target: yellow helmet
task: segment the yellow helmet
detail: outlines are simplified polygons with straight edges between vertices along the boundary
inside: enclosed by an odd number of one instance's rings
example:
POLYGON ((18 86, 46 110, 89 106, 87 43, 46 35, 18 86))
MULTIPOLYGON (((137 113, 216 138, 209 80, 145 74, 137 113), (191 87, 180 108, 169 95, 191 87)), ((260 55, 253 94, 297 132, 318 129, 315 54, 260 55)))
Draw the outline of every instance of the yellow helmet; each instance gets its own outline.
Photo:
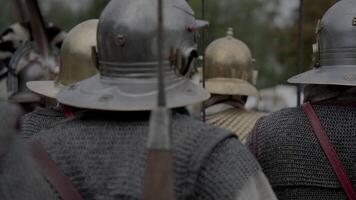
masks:
POLYGON ((27 83, 27 87, 32 91, 39 94, 52 98, 56 98, 57 93, 65 86, 75 83, 90 77, 97 73, 96 65, 94 60, 92 57, 92 48, 96 46, 97 33, 98 19, 84 21, 73 28, 68 34, 66 38, 63 43, 60 54, 60 63, 61 61, 60 71, 56 81, 32 81, 27 83))
POLYGON ((247 45, 233 36, 233 29, 229 27, 226 37, 221 38, 214 41, 208 46, 205 52, 205 63, 206 71, 205 75, 206 79, 206 89, 213 94, 230 95, 253 96, 257 96, 257 90, 254 85, 256 75, 256 71, 254 69, 254 60, 247 45))

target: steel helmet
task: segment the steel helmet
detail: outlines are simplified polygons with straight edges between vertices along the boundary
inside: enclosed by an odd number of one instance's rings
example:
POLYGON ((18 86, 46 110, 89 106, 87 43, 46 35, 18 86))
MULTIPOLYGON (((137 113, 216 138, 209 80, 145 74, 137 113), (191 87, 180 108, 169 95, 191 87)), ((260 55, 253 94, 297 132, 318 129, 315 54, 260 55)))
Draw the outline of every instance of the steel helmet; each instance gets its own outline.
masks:
MULTIPOLYGON (((61 91, 58 96, 58 101, 66 105, 82 108, 116 111, 135 111, 150 110, 156 106, 157 100, 157 69, 158 65, 157 40, 157 7, 157 0, 112 0, 103 11, 99 20, 98 33, 98 43, 97 61, 100 73, 93 77, 72 85, 61 91)), ((164 62, 165 86, 167 97, 167 104, 169 108, 179 107, 204 101, 209 98, 210 94, 182 75, 187 73, 193 60, 197 56, 196 43, 196 31, 200 24, 195 20, 193 12, 185 0, 165 0, 163 9, 164 21, 163 27, 165 35, 164 54, 164 62)))
POLYGON ((331 7, 325 14, 319 22, 317 28, 317 42, 314 46, 314 52, 316 55, 316 60, 314 68, 311 70, 295 76, 289 79, 288 82, 292 83, 307 84, 322 84, 333 85, 356 86, 356 42, 355 38, 356 32, 356 0, 341 0, 331 7))

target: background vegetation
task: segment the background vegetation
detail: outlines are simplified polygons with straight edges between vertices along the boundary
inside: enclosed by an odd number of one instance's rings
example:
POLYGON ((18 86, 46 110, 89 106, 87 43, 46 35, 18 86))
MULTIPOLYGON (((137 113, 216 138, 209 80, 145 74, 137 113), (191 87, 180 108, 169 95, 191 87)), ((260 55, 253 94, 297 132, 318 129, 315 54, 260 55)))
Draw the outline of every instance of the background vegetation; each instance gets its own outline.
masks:
MULTIPOLYGON (((285 84, 287 79, 292 75, 297 73, 297 50, 298 20, 297 7, 293 12, 291 18, 283 19, 280 8, 281 3, 285 0, 206 0, 206 15, 211 24, 206 33, 207 44, 217 38, 225 36, 227 27, 233 27, 235 31, 235 36, 245 42, 251 49, 253 55, 257 61, 257 67, 260 72, 258 87, 261 88, 271 87, 280 84, 285 84)), ((109 0, 39 0, 46 18, 66 30, 68 30, 75 25, 84 20, 99 17, 100 13, 109 0)), ((305 4, 305 35, 304 39, 305 47, 305 69, 309 68, 311 60, 311 46, 314 42, 314 30, 317 21, 322 15, 336 0, 304 0, 305 4)), ((14 21, 11 11, 10 0, 0 0, 0 28, 4 29, 14 21)), ((197 19, 201 16, 200 0, 188 0, 196 12, 197 19)))

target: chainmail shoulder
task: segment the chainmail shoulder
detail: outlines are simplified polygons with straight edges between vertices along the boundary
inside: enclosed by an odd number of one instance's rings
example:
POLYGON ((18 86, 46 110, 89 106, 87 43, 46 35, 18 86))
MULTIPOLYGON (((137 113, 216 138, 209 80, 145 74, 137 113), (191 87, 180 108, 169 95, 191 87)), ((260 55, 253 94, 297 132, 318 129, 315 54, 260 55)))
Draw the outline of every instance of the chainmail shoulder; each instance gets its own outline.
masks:
MULTIPOLYGON (((129 113, 117 116, 86 116, 63 123, 52 128, 41 132, 36 138, 44 147, 52 158, 70 179, 85 199, 139 199, 143 188, 143 179, 146 166, 146 142, 148 131, 148 115, 143 114, 139 119, 140 114, 131 117, 129 113)), ((233 199, 238 191, 244 184, 250 176, 260 169, 258 164, 246 148, 234 137, 232 133, 228 133, 221 129, 210 126, 186 116, 175 114, 172 120, 172 152, 174 160, 175 190, 178 199, 233 199)))
POLYGON ((250 112, 240 108, 230 108, 232 109, 224 110, 224 111, 209 115, 206 118, 206 123, 214 125, 235 133, 242 142, 245 143, 247 137, 251 132, 256 122, 262 117, 267 115, 266 113, 256 112, 252 111, 250 112))
POLYGON ((37 107, 36 110, 23 116, 21 120, 21 133, 23 137, 27 138, 31 138, 42 130, 45 129, 55 126, 58 123, 65 119, 65 117, 63 111, 59 109, 51 108, 43 108, 37 107))
MULTIPOLYGON (((346 199, 346 198, 333 171, 314 134, 306 115, 301 108, 289 108, 275 113, 263 119, 256 125, 257 151, 257 158, 280 199, 346 199), (330 196, 322 196, 328 194, 330 190, 334 194, 330 196)), ((318 105, 314 107, 324 127, 346 170, 351 181, 356 184, 356 157, 353 155, 356 150, 356 135, 354 134, 356 130, 356 126, 354 122, 356 119, 356 108, 348 107, 325 105, 318 105)), ((252 149, 252 137, 250 137, 248 143, 252 149)))

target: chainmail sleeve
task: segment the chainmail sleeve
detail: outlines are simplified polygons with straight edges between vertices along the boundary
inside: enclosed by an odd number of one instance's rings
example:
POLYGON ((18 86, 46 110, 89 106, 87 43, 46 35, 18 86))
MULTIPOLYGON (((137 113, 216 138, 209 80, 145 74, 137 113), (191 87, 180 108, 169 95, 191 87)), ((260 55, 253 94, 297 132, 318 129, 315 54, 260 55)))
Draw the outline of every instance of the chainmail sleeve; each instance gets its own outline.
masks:
POLYGON ((237 199, 241 190, 248 181, 250 177, 260 171, 260 167, 251 154, 236 138, 229 138, 217 145, 212 152, 206 159, 204 162, 202 170, 197 181, 195 193, 196 199, 221 199, 230 200, 237 199))

